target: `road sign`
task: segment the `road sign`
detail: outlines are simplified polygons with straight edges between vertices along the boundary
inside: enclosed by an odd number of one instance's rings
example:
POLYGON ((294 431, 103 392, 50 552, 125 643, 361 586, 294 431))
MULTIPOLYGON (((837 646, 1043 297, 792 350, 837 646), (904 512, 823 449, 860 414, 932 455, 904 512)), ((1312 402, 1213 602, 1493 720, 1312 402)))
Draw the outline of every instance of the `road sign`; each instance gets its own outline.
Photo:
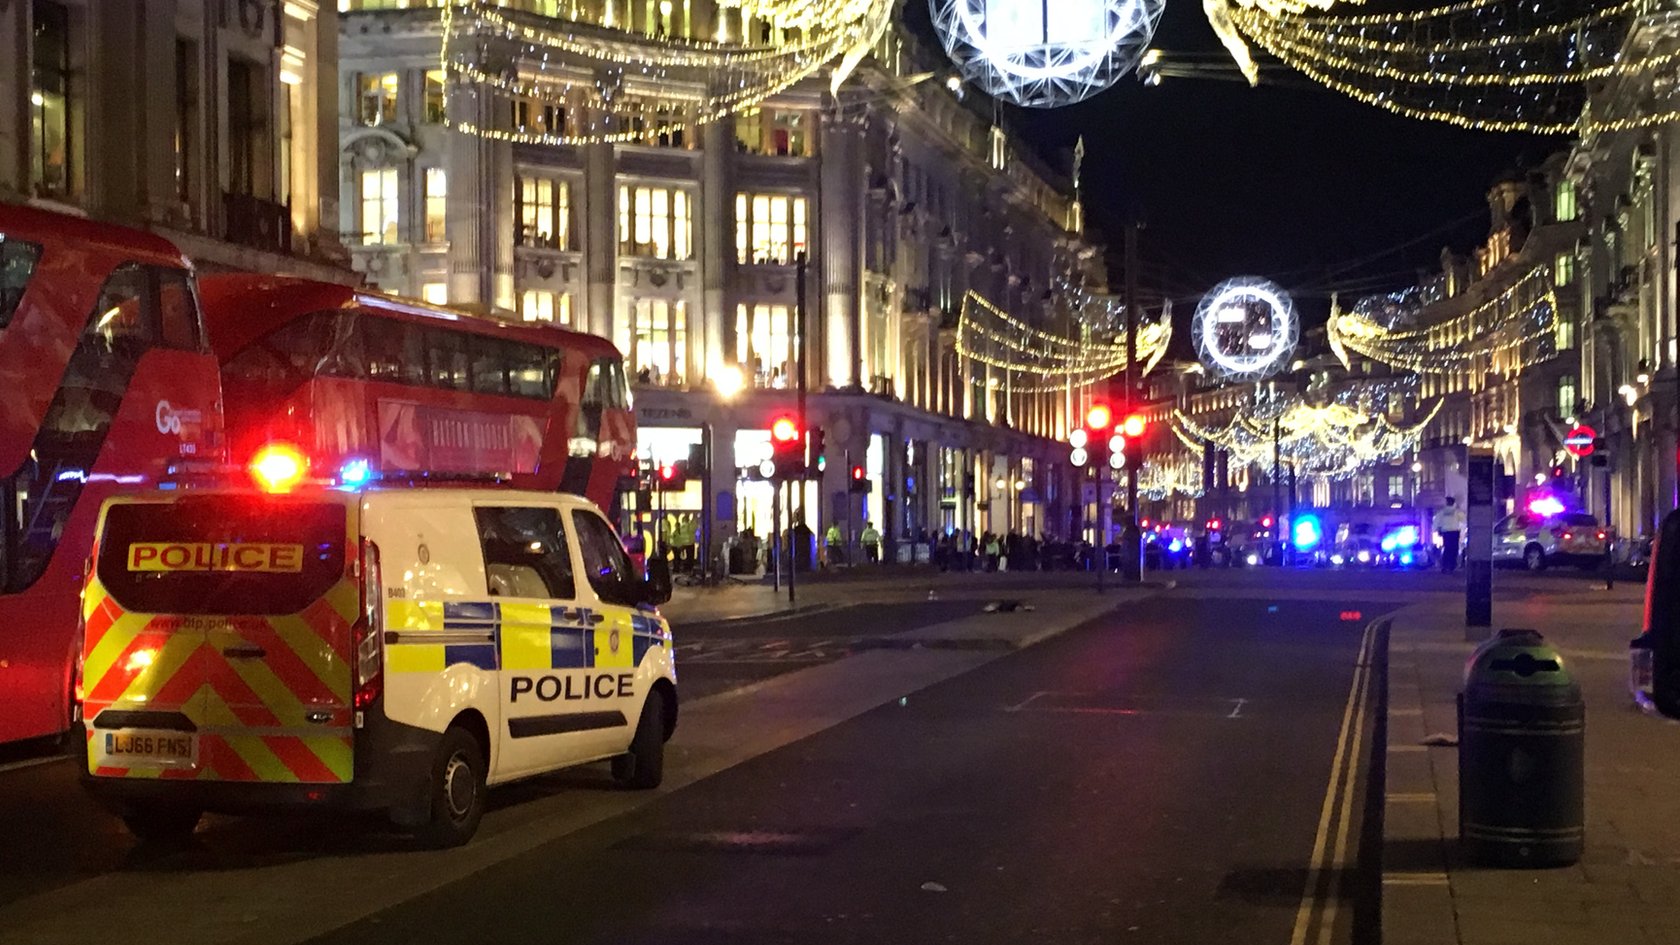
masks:
POLYGON ((1598 432, 1592 427, 1585 425, 1579 425, 1570 430, 1564 441, 1564 448, 1572 455, 1578 458, 1582 458, 1592 455, 1595 450, 1595 441, 1598 432))

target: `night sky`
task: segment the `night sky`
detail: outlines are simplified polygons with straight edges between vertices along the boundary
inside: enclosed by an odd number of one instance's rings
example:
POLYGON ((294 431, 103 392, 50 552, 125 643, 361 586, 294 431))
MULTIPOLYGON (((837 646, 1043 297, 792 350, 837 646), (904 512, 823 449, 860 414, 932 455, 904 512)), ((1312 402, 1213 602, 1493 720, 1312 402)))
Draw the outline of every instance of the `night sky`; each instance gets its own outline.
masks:
MULTIPOLYGON (((1250 87, 1244 82, 1174 78, 1146 88, 1131 74, 1113 88, 1079 105, 1053 110, 1006 109, 1006 118, 1057 167, 1070 168, 1073 143, 1083 133, 1087 148, 1084 179, 1088 218, 1111 247, 1116 284, 1123 226, 1135 213, 1145 224, 1141 242, 1143 289, 1181 300, 1174 311, 1187 313, 1202 293, 1228 275, 1259 275, 1273 279, 1295 294, 1308 321, 1323 319, 1331 286, 1361 294, 1411 285, 1419 267, 1434 268, 1444 245, 1465 253, 1486 236, 1485 192, 1504 171, 1535 165, 1568 142, 1520 135, 1480 133, 1408 119, 1354 101, 1288 70, 1256 50, 1264 77, 1279 77, 1289 85, 1250 87)), ((1171 52, 1223 53, 1196 0, 1169 0, 1153 45, 1171 52)), ((909 25, 931 37, 926 0, 908 0, 905 13, 909 25)))

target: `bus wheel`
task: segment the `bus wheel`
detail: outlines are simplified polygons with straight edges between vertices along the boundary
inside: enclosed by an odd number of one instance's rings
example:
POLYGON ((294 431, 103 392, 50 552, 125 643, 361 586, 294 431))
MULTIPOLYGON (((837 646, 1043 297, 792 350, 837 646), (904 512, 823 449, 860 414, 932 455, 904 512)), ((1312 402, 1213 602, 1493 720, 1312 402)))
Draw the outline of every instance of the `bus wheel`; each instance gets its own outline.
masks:
POLYGON ((629 751, 612 759, 611 767, 614 780, 619 786, 632 789, 653 789, 661 785, 663 774, 663 753, 665 740, 664 721, 664 702, 667 697, 661 689, 655 688, 648 692, 629 751))
POLYGON ((140 840, 147 842, 164 842, 182 839, 190 835, 201 819, 202 813, 198 808, 173 805, 149 804, 131 806, 122 818, 129 831, 140 840))
POLYGON ((444 848, 461 846, 468 842, 476 832, 485 810, 486 778, 487 764, 483 748, 475 737, 463 727, 453 725, 444 734, 434 760, 431 780, 429 817, 417 830, 417 838, 427 847, 444 848))

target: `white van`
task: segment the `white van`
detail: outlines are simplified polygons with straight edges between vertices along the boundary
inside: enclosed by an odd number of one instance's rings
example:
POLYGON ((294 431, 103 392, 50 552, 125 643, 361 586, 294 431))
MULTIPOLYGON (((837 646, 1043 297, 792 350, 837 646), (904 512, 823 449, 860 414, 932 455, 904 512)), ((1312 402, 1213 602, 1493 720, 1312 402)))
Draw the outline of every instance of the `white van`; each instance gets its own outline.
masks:
POLYGON ((250 490, 186 489, 111 499, 102 509, 83 600, 84 641, 78 687, 87 786, 144 838, 191 832, 203 811, 327 805, 381 809, 434 845, 464 844, 479 826, 487 787, 591 761, 610 760, 613 777, 625 787, 652 788, 661 782, 664 744, 676 727, 677 695, 669 627, 656 608, 670 596, 668 579, 650 583, 632 564, 612 527, 593 504, 575 496, 497 490, 374 487, 362 491, 305 488, 282 495, 250 490))

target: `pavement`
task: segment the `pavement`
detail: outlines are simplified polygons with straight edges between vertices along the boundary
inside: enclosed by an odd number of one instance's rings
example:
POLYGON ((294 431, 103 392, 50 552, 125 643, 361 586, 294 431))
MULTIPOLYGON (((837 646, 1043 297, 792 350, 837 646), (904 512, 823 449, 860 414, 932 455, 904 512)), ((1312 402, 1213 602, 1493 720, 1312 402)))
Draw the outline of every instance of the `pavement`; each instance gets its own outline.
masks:
POLYGON ((1556 869, 1500 870, 1467 863, 1457 847, 1457 749, 1425 744, 1429 735, 1456 733, 1456 701, 1466 660, 1476 644, 1465 640, 1462 598, 1429 600, 1396 612, 1389 634, 1382 900, 1383 941, 1388 945, 1602 943, 1645 945, 1680 942, 1680 724, 1647 716, 1636 708, 1627 690, 1627 644, 1640 627, 1643 587, 1623 582, 1612 591, 1586 583, 1567 591, 1496 599, 1494 628, 1535 628, 1564 653, 1566 667, 1583 687, 1587 718, 1585 851, 1580 864, 1556 869))

